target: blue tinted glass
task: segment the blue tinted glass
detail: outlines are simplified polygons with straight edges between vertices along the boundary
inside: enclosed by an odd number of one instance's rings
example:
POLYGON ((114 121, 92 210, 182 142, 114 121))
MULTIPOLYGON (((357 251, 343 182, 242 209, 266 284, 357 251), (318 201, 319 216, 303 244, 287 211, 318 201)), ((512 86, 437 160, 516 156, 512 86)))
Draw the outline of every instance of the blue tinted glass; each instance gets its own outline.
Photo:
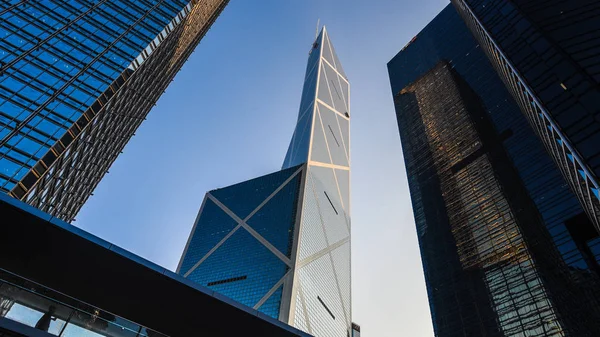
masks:
POLYGON ((308 161, 308 155, 310 142, 312 122, 313 120, 313 104, 311 104, 305 113, 298 122, 295 131, 293 139, 288 150, 288 154, 284 163, 283 167, 286 168, 293 166, 299 165, 308 161))
POLYGON ((291 242, 294 230, 294 224, 296 220, 296 212, 298 201, 298 195, 301 178, 301 173, 291 181, 254 215, 246 222, 250 226, 280 251, 289 257, 291 256, 291 242))
MULTIPOLYGON (((7 123, 0 124, 1 130, 14 130, 18 122, 40 118, 45 120, 63 117, 60 123, 67 130, 108 87, 188 2, 183 0, 164 1, 155 6, 145 2, 110 0, 98 4, 97 8, 91 10, 92 3, 65 1, 56 3, 44 1, 38 1, 23 3, 2 14, 0 21, 0 59, 2 66, 0 77, 0 121, 7 119, 7 123), (48 40, 49 35, 61 31, 69 34, 58 34, 48 40), (51 98, 50 94, 55 94, 57 98, 51 98), (86 11, 90 12, 79 18, 86 11)), ((10 151, 11 144, 24 151, 35 161, 42 157, 58 138, 43 139, 30 135, 41 143, 30 143, 25 137, 27 130, 10 134, 0 131, 0 156, 17 160, 15 153, 10 151)), ((6 170, 0 165, 0 174, 5 182, 0 186, 0 190, 8 191, 20 177, 5 175, 6 170)), ((28 123, 39 133, 48 123, 28 123)))
POLYGON ((195 264, 201 259, 233 229, 237 226, 237 222, 227 214, 212 201, 207 198, 204 207, 196 225, 182 263, 180 269, 180 273, 184 274, 195 264))
POLYGON ((271 194, 287 179, 297 170, 297 166, 270 175, 254 179, 224 188, 211 191, 210 193, 239 217, 243 219, 247 216, 271 194))
POLYGON ((308 75, 313 68, 318 64, 320 58, 323 38, 323 31, 321 31, 321 32, 315 41, 316 41, 313 45, 310 51, 308 62, 307 61, 306 75, 308 75))
POLYGON ((272 296, 262 305, 257 309, 261 312, 273 318, 278 319, 280 306, 282 297, 283 287, 282 285, 278 290, 274 292, 272 296))
POLYGON ((255 238, 243 228, 235 233, 220 247, 189 275, 188 279, 210 288, 245 305, 252 307, 257 304, 278 281, 284 276, 288 269, 287 265, 278 258, 255 238))
MULTIPOLYGON (((251 235, 244 227, 239 227, 235 233, 230 232, 237 224, 233 219, 208 198, 207 198, 183 259, 179 273, 184 275, 189 272, 188 279, 208 287, 239 302, 252 307, 257 304, 286 273, 289 267, 256 238, 251 235), (218 246, 196 269, 189 270, 224 238, 222 245, 218 246)), ((300 167, 294 167, 217 190, 208 192, 242 219, 259 206, 264 204, 248 219, 247 224, 263 238, 285 255, 291 255, 291 243, 296 217, 299 189, 302 177, 302 172, 290 179, 300 167), (272 198, 263 204, 264 200, 279 188, 272 198), (286 185, 281 185, 289 179, 286 185)), ((264 304, 266 313, 277 319, 278 313, 278 300, 271 298, 264 304)), ((281 293, 277 292, 277 296, 281 297, 281 293)))
POLYGON ((297 123, 294 135, 288 149, 282 168, 287 168, 304 163, 308 161, 309 146, 311 134, 311 129, 313 118, 314 107, 316 96, 316 89, 319 75, 321 50, 324 44, 324 31, 321 31, 311 49, 307 66, 297 123))

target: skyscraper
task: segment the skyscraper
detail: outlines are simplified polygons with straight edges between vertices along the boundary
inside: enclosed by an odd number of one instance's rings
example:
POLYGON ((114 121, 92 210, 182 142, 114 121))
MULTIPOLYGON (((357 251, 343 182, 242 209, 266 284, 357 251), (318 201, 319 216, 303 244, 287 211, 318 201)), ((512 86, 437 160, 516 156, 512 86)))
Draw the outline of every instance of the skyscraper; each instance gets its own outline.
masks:
POLYGON ((581 203, 600 233, 600 51, 600 2, 595 0, 549 1, 537 0, 453 0, 453 2, 519 105, 581 203))
POLYGON ((100 0, 75 2, 5 1, 0 2, 0 191, 27 202, 54 216, 71 221, 199 42, 227 4, 229 0, 175 0, 143 1, 100 0))
POLYGON ((350 110, 349 83, 327 33, 324 27, 310 50, 297 124, 281 171, 207 193, 178 267, 178 273, 213 290, 318 337, 346 337, 351 335, 350 246, 350 173, 349 130, 350 110))
POLYGON ((534 131, 455 9, 449 5, 387 64, 389 72, 406 166, 434 329, 437 336, 599 336, 600 302, 600 238, 579 202, 534 131))

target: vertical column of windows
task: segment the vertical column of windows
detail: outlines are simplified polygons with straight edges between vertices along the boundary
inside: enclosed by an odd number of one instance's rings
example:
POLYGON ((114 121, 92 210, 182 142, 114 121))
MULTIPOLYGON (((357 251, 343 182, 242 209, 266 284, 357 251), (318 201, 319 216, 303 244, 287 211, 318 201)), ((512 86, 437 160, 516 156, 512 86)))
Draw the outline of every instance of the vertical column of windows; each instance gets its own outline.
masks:
POLYGON ((11 8, 2 12, 3 20, 0 32, 4 37, 0 42, 0 97, 6 101, 0 108, 0 141, 3 145, 0 155, 0 179, 0 189, 7 190, 13 188, 15 184, 64 132, 122 71, 143 47, 162 27, 160 20, 177 12, 177 6, 183 6, 183 1, 173 1, 151 4, 146 1, 139 3, 103 0, 98 2, 82 1, 77 2, 35 3, 11 8), (158 15, 152 15, 152 9, 159 9, 158 15))
POLYGON ((134 72, 130 68, 123 72, 125 82, 113 83, 75 124, 71 125, 71 131, 66 133, 68 148, 59 148, 62 140, 53 147, 57 154, 62 153, 61 157, 51 156, 38 162, 35 169, 39 178, 30 179, 33 169, 23 180, 23 186, 19 185, 12 190, 12 194, 55 216, 71 221, 75 215, 122 149, 171 80, 182 64, 225 6, 227 1, 210 1, 210 6, 203 6, 202 12, 197 4, 185 25, 179 25, 161 45, 157 55, 149 60, 144 66, 134 72), (172 49, 181 46, 181 53, 173 55, 172 49), (50 168, 42 163, 51 164, 50 168))

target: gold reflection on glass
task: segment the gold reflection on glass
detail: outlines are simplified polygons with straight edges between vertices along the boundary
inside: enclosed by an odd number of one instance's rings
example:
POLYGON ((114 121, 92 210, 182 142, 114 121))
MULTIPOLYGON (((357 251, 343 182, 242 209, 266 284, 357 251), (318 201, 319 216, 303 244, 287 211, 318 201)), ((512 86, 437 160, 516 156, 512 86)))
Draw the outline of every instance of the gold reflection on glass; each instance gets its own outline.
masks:
POLYGON ((555 314, 523 238, 510 205, 504 194, 489 156, 489 151, 476 124, 486 113, 481 105, 474 104, 475 96, 471 89, 455 75, 448 64, 442 62, 415 82, 402 90, 400 96, 406 95, 402 109, 418 109, 439 183, 460 262, 464 271, 482 271, 489 297, 501 328, 505 336, 564 336, 555 314))

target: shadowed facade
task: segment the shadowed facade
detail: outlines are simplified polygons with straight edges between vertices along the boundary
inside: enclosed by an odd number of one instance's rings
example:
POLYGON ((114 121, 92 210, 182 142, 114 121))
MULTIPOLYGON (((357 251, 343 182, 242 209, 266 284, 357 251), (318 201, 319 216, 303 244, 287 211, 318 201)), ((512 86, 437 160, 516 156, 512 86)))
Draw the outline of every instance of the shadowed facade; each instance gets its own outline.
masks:
POLYGON ((599 282, 600 240, 592 223, 536 134, 455 9, 449 5, 421 32, 388 63, 390 77, 407 172, 434 329, 437 336, 595 336, 599 334, 600 302, 599 282))

